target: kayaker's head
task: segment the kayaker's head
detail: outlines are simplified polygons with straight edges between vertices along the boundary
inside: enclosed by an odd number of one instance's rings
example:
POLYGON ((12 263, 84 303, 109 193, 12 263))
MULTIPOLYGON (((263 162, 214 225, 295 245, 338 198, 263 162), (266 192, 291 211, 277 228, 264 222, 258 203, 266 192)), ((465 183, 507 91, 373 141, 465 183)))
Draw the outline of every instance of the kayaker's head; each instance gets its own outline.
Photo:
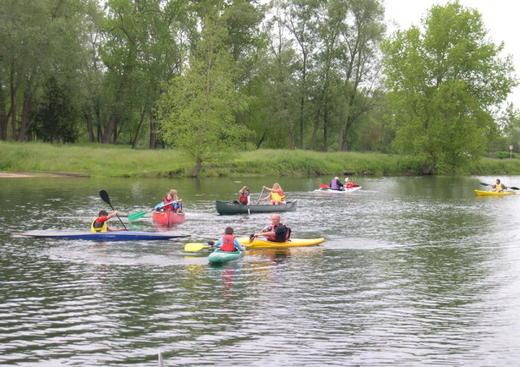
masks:
POLYGON ((500 184, 500 179, 496 179, 496 184, 500 184))
POLYGON ((349 177, 345 177, 345 182, 347 183, 349 181, 349 177))
POLYGON ((171 189, 167 194, 167 199, 170 200, 177 200, 177 190, 173 189, 171 189))
POLYGON ((232 227, 226 227, 225 230, 225 234, 227 235, 231 235, 235 232, 234 231, 232 227))
POLYGON ((280 224, 281 220, 281 216, 278 214, 274 214, 271 216, 272 224, 274 225, 276 225, 280 224))
POLYGON ((100 210, 98 214, 98 217, 101 217, 108 216, 108 214, 106 210, 100 210))

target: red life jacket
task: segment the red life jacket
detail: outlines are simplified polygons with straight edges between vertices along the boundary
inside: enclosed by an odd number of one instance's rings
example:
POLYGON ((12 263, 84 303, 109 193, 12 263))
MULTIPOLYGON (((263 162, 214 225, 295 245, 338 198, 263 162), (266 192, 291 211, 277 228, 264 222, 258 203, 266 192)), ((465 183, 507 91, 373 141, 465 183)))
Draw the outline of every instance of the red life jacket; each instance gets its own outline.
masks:
POLYGON ((231 252, 235 251, 234 238, 236 238, 232 235, 229 235, 227 234, 222 237, 222 245, 220 246, 220 250, 223 251, 227 251, 231 252))
POLYGON ((247 205, 248 199, 248 195, 246 193, 242 193, 239 198, 239 202, 243 204, 243 205, 247 205))

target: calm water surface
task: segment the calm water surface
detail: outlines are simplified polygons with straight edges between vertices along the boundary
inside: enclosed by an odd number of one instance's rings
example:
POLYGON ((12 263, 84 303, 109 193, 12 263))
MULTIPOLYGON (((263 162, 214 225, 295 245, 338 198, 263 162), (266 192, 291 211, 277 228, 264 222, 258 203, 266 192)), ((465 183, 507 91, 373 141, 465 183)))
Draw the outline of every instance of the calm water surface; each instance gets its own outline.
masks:
MULTIPOLYGON (((191 180, 77 179, 0 179, 0 217, 3 228, 0 239, 0 366, 157 366, 157 352, 162 351, 166 366, 467 366, 516 366, 520 357, 520 301, 520 196, 476 198, 472 190, 478 187, 478 181, 492 182, 495 177, 437 178, 406 178, 358 178, 365 190, 347 194, 332 194, 312 192, 324 179, 279 179, 289 198, 298 200, 298 211, 283 215, 283 221, 293 229, 293 237, 327 237, 323 246, 285 251, 257 250, 238 261, 222 267, 209 267, 205 256, 186 256, 182 241, 129 242, 100 243, 26 238, 11 235, 29 230, 84 230, 100 208, 108 209, 98 196, 99 189, 108 190, 114 207, 124 214, 151 208, 169 188, 177 188, 186 205, 187 221, 173 231, 191 235, 190 242, 205 241, 221 234, 226 226, 233 225, 237 234, 248 234, 268 224, 270 215, 218 216, 214 207, 215 200, 231 200, 243 183, 258 191, 262 184, 272 184, 276 178, 191 180)), ((146 217, 131 226, 135 230, 158 231, 146 217)), ((520 187, 520 176, 503 177, 504 183, 520 187)))

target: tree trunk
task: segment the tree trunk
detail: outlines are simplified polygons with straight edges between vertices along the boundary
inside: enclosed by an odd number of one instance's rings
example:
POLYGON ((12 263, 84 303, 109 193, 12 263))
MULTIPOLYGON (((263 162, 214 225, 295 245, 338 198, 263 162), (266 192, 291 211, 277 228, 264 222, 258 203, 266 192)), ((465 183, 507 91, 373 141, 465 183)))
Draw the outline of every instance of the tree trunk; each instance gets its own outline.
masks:
POLYGON ((199 158, 196 159, 196 164, 194 167, 190 176, 190 177, 197 178, 202 168, 202 160, 199 158))
POLYGON ((149 149, 156 149, 158 140, 157 137, 157 123, 152 113, 150 113, 149 120, 149 145, 149 149))
POLYGON ((12 134, 11 134, 13 139, 16 139, 17 119, 16 121, 17 113, 17 105, 16 96, 17 88, 15 87, 14 74, 14 65, 11 65, 10 82, 11 108, 10 106, 11 112, 11 124, 12 134))
POLYGON ((329 124, 328 117, 329 113, 327 100, 326 102, 325 100, 324 112, 324 116, 323 137, 323 151, 326 152, 328 151, 328 122, 329 124))
POLYGON ((6 109, 5 96, 4 89, 2 84, 0 84, 0 140, 6 140, 7 138, 7 116, 6 109))
POLYGON ((88 138, 90 143, 95 142, 94 131, 93 126, 93 122, 92 115, 88 112, 84 112, 84 117, 86 121, 87 126, 88 138))
POLYGON ((256 145, 256 149, 260 149, 260 147, 264 140, 266 135, 266 131, 265 129, 261 137, 257 143, 256 145))
POLYGON ((18 140, 21 141, 26 141, 28 132, 30 128, 31 122, 30 117, 31 119, 32 105, 32 91, 29 86, 27 90, 25 91, 24 96, 22 108, 21 120, 20 131, 19 129, 18 140))
POLYGON ((145 105, 142 110, 139 123, 138 124, 134 137, 132 141, 132 149, 135 149, 137 144, 137 140, 138 140, 140 134, 141 128, 143 124, 146 112, 147 106, 145 105))

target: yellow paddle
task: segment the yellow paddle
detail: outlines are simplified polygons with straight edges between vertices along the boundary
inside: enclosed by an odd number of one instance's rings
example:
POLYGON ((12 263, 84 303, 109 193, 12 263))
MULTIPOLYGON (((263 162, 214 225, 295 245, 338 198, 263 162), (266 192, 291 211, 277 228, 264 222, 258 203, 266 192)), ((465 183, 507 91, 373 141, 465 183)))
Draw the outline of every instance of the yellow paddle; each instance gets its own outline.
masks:
POLYGON ((184 250, 186 252, 198 252, 204 249, 210 248, 211 247, 207 244, 199 243, 187 243, 186 245, 185 243, 184 250))

